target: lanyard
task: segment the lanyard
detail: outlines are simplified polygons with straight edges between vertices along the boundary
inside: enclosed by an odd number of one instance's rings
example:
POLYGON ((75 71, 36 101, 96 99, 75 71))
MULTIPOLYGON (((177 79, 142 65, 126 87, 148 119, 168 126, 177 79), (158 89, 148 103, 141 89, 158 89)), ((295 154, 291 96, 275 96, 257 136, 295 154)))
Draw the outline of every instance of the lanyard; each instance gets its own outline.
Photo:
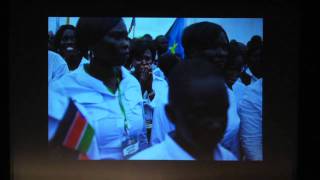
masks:
MULTIPOLYGON (((119 93, 118 100, 120 108, 121 111, 124 117, 124 130, 126 135, 129 135, 129 129, 128 122, 125 111, 122 101, 121 94, 120 83, 120 79, 116 74, 117 73, 115 73, 117 81, 118 85, 118 95, 119 93)), ((116 93, 112 91, 111 88, 110 89, 107 85, 108 90, 113 94, 114 94, 116 93)))

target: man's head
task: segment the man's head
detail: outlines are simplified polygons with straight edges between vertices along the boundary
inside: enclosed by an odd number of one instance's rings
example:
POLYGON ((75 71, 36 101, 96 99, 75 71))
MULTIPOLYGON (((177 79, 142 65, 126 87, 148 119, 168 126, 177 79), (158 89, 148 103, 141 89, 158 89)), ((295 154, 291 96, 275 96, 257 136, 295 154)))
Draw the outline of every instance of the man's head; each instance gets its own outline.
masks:
POLYGON ((226 127, 227 120, 228 98, 223 78, 219 72, 216 72, 216 68, 205 60, 195 60, 193 61, 185 61, 175 66, 169 76, 169 102, 166 108, 166 112, 169 118, 176 126, 176 133, 181 137, 191 146, 207 154, 211 154, 223 135, 226 127))
POLYGON ((159 57, 158 62, 158 66, 164 74, 167 78, 169 74, 174 67, 181 62, 181 60, 178 56, 173 54, 167 53, 168 54, 164 54, 159 57))
POLYGON ((241 49, 241 44, 234 40, 233 39, 230 43, 228 53, 228 57, 227 61, 225 65, 225 74, 226 82, 229 87, 231 87, 240 76, 241 71, 244 64, 244 58, 243 49, 241 49))
POLYGON ((156 47, 158 52, 160 53, 158 54, 162 54, 165 53, 168 49, 169 45, 168 44, 168 40, 165 36, 161 35, 160 35, 156 37, 155 42, 156 47))
POLYGON ((153 39, 151 35, 150 34, 146 34, 141 38, 148 41, 152 41, 153 39))
POLYGON ((226 33, 223 28, 219 25, 214 23, 208 22, 199 22, 201 23, 196 23, 189 26, 185 28, 182 38, 182 42, 184 49, 186 58, 189 59, 194 57, 198 54, 204 51, 212 55, 213 58, 211 60, 212 63, 220 68, 224 69, 224 65, 227 59, 228 51, 227 53, 229 42, 228 37, 226 33))
POLYGON ((113 66, 119 66, 124 64, 129 57, 129 47, 128 34, 127 29, 122 18, 104 18, 80 17, 80 18, 77 24, 77 43, 82 53, 86 54, 89 49, 90 53, 91 60, 98 64, 102 65, 113 66))
POLYGON ((130 50, 130 56, 132 63, 133 67, 134 65, 135 70, 139 72, 141 69, 146 68, 151 68, 151 66, 153 62, 153 58, 154 50, 152 42, 147 40, 141 39, 134 39, 132 42, 130 50))
POLYGON ((259 78, 262 77, 262 66, 261 62, 262 56, 263 42, 260 36, 253 36, 249 42, 247 44, 247 62, 250 69, 255 76, 259 78))

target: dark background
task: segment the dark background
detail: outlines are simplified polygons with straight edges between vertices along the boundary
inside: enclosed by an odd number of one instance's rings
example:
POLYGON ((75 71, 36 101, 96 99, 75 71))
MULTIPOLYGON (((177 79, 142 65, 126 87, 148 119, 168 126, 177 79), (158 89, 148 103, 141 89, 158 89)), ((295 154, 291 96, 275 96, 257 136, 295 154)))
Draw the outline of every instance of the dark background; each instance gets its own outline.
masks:
POLYGON ((81 2, 70 3, 55 1, 49 3, 29 1, 24 3, 12 1, 10 5, 9 46, 9 98, 10 130, 9 175, 14 179, 55 179, 154 179, 238 179, 279 179, 283 180, 301 178, 304 172, 300 168, 304 162, 300 155, 305 151, 298 136, 303 130, 299 128, 304 126, 301 116, 299 96, 302 92, 308 94, 313 92, 305 92, 300 87, 300 71, 303 67, 310 73, 315 72, 315 68, 309 65, 301 64, 301 19, 302 15, 300 6, 297 2, 279 1, 273 1, 258 3, 217 3, 205 4, 197 2, 148 2, 141 6, 133 2, 107 2, 103 3, 81 2), (81 161, 49 159, 47 141, 47 60, 48 16, 110 16, 177 17, 262 17, 264 21, 264 73, 263 106, 264 162, 214 162, 196 161, 192 162, 182 161, 81 161))

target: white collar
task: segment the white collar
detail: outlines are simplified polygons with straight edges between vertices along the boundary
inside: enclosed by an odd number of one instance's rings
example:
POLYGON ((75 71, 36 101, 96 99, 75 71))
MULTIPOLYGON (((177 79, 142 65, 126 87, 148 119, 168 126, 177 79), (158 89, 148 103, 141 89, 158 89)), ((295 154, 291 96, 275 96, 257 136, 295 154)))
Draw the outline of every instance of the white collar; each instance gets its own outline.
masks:
MULTIPOLYGON (((100 80, 90 75, 84 70, 84 66, 80 66, 73 72, 77 75, 75 77, 78 82, 84 86, 87 87, 91 88, 103 94, 107 94, 111 96, 116 96, 118 92, 117 90, 115 94, 114 94, 109 91, 104 83, 100 80)), ((127 79, 130 74, 128 70, 127 70, 122 66, 121 65, 122 79, 119 86, 121 86, 122 82, 126 79, 127 79)))

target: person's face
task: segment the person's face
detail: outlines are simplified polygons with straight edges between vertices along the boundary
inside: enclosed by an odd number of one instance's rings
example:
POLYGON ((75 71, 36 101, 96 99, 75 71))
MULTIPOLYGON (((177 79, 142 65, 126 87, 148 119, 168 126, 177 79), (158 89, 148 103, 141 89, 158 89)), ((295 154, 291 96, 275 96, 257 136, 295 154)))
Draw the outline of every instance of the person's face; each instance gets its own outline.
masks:
POLYGON ((64 53, 73 53, 75 50, 75 34, 74 30, 68 29, 66 30, 65 30, 62 36, 60 43, 60 51, 62 51, 64 53))
POLYGON ((162 37, 158 39, 158 45, 159 51, 164 52, 168 49, 168 42, 167 38, 163 37, 162 37))
POLYGON ((211 56, 210 61, 210 62, 220 69, 223 70, 226 62, 227 61, 228 51, 228 43, 226 35, 222 32, 221 32, 218 38, 215 43, 215 46, 207 49, 202 50, 211 56))
POLYGON ((212 95, 212 90, 215 86, 214 79, 207 78, 209 79, 191 81, 193 87, 188 94, 191 94, 188 98, 189 103, 182 109, 178 110, 178 118, 180 118, 180 126, 184 134, 184 138, 188 138, 189 143, 199 148, 207 151, 211 151, 215 146, 214 142, 210 141, 210 137, 217 136, 216 138, 220 139, 222 136, 226 126, 226 119, 227 107, 221 107, 224 105, 220 104, 215 105, 216 102, 221 102, 221 99, 217 100, 219 97, 212 95))
POLYGON ((235 62, 231 65, 228 65, 225 70, 226 76, 226 83, 230 86, 232 86, 235 82, 240 76, 242 66, 243 62, 243 58, 240 56, 236 56, 238 57, 234 57, 233 62, 235 62))
POLYGON ((128 33, 125 25, 123 21, 121 20, 116 26, 112 28, 94 48, 93 50, 94 52, 94 57, 99 61, 105 64, 107 64, 113 66, 118 66, 122 65, 128 60, 129 56, 129 44, 128 33))
POLYGON ((136 71, 141 71, 142 69, 151 68, 152 62, 152 53, 148 48, 143 54, 141 57, 138 57, 134 58, 134 62, 135 68, 138 70, 136 71))
POLYGON ((254 72, 254 75, 259 77, 261 74, 261 49, 257 49, 257 50, 251 53, 248 57, 248 65, 252 71, 253 74, 254 72))

